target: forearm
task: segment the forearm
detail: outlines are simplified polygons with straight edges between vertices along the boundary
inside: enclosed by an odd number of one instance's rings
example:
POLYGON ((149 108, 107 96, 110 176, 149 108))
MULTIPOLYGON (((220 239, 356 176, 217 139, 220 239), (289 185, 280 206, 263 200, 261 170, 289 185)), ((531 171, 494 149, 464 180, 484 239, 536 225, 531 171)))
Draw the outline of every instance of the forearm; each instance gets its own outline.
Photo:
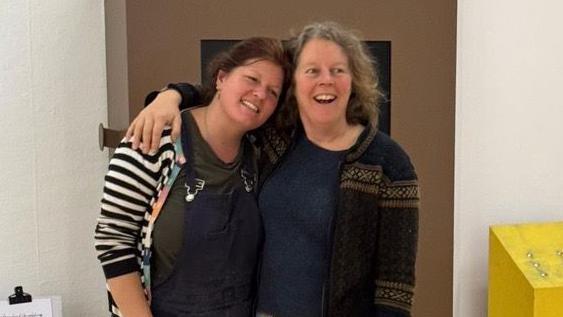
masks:
POLYGON ((151 311, 143 290, 139 274, 136 272, 126 274, 106 280, 113 298, 117 305, 123 317, 152 317, 151 311))
POLYGON ((415 179, 408 181, 400 181, 386 184, 382 191, 387 193, 379 201, 378 224, 378 245, 375 266, 376 270, 375 283, 376 290, 375 297, 375 304, 381 307, 392 308, 405 314, 400 316, 410 316, 414 294, 415 276, 415 267, 417 250, 418 230, 418 202, 419 202, 417 181, 415 179))
POLYGON ((161 104, 172 104, 177 106, 181 110, 202 104, 200 88, 188 83, 172 83, 174 84, 169 84, 164 88, 159 91, 154 91, 148 94, 145 99, 145 106, 147 106, 155 101, 161 104))
POLYGON ((147 106, 154 102, 161 102, 164 104, 171 104, 175 105, 181 109, 181 105, 183 100, 181 92, 175 89, 169 89, 165 87, 165 88, 159 91, 154 91, 148 94, 145 98, 144 106, 147 106))

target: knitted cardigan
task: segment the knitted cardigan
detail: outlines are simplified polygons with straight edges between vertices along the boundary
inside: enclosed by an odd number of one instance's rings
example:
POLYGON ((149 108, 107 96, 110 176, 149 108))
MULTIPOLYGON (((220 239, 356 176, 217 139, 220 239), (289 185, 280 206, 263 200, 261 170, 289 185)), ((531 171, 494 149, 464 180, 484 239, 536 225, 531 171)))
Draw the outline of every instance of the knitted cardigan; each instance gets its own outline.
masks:
MULTIPOLYGON (((417 248, 419 197, 419 188, 416 174, 408 156, 399 145, 383 133, 368 125, 356 143, 347 153, 340 170, 340 187, 334 223, 328 294, 325 298, 326 306, 326 316, 335 317, 388 316, 411 316, 415 278, 415 263, 417 248)), ((283 164, 284 157, 294 144, 293 133, 284 136, 270 126, 257 133, 263 152, 260 159, 261 185, 279 164, 283 164)))

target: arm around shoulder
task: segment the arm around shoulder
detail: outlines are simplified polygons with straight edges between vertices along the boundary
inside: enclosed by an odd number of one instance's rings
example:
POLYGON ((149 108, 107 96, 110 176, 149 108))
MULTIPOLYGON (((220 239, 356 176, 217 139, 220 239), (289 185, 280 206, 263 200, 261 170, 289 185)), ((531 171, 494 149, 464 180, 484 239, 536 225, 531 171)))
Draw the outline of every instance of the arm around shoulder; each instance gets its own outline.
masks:
POLYGON ((196 86, 184 83, 178 84, 169 84, 163 90, 150 92, 145 99, 145 107, 135 118, 127 130, 126 134, 126 138, 131 140, 133 149, 140 147, 145 154, 157 150, 159 138, 165 126, 172 126, 172 139, 176 139, 180 133, 181 122, 180 109, 185 109, 200 104, 200 93, 196 86))

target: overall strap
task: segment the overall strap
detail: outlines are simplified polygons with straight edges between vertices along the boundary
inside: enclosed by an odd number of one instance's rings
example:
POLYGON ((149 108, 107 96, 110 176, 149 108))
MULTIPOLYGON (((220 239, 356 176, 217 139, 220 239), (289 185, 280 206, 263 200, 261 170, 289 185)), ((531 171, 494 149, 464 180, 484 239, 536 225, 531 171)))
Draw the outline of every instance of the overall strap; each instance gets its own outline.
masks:
POLYGON ((150 299, 150 289, 151 285, 150 272, 150 262, 151 252, 150 248, 152 236, 152 232, 154 228, 154 224, 159 215, 171 189, 182 167, 186 162, 183 152, 181 138, 178 138, 174 144, 175 152, 175 162, 173 162, 172 170, 168 178, 163 185, 157 199, 152 206, 152 211, 149 217, 147 229, 144 239, 142 255, 143 281, 146 294, 150 299))
POLYGON ((256 193, 257 182, 258 178, 255 168, 255 150, 249 140, 243 139, 243 159, 240 170, 241 178, 243 182, 245 190, 248 192, 252 192, 256 193))
POLYGON ((178 138, 174 145, 176 155, 172 170, 168 179, 165 183, 159 196, 153 207, 151 215, 149 222, 149 227, 152 229, 151 223, 152 225, 158 217, 160 213, 161 209, 165 202, 172 187, 174 182, 178 175, 182 167, 186 162, 182 147, 182 143, 181 138, 178 138))
POLYGON ((193 164, 184 169, 186 177, 185 188, 186 186, 186 192, 185 201, 188 203, 192 202, 195 198, 199 191, 203 190, 205 186, 205 180, 197 177, 195 169, 193 165, 195 161, 194 157, 195 153, 193 143, 194 143, 193 138, 194 136, 190 134, 191 129, 188 129, 187 124, 193 120, 197 127, 197 123, 195 123, 195 119, 189 120, 185 116, 189 115, 185 109, 182 113, 182 143, 180 147, 184 150, 183 153, 187 153, 187 158, 188 164, 193 164))
MULTIPOLYGON (((186 153, 187 157, 186 158, 189 163, 193 166, 194 162, 193 139, 193 135, 190 135, 190 131, 193 129, 189 129, 188 124, 193 121, 197 129, 197 123, 195 123, 195 118, 191 118, 191 120, 186 116, 191 115, 185 110, 181 112, 182 118, 181 123, 182 121, 181 137, 182 141, 179 147, 182 149, 182 153, 186 153)), ((186 181, 189 182, 196 178, 195 168, 185 168, 186 177, 186 181)))

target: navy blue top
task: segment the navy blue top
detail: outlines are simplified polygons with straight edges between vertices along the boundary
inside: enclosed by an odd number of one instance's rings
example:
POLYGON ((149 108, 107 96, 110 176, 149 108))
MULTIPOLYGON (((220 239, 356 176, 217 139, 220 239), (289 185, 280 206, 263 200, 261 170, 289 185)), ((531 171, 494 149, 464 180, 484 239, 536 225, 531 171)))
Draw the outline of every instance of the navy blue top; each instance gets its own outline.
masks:
POLYGON ((323 287, 328 278, 328 273, 330 258, 330 239, 332 223, 336 205, 340 163, 346 151, 330 151, 319 147, 312 143, 303 135, 297 139, 295 147, 265 183, 261 190, 259 198, 259 207, 262 213, 265 232, 265 241, 258 299, 258 311, 283 317, 287 316, 314 317, 321 316, 322 306, 323 287))

